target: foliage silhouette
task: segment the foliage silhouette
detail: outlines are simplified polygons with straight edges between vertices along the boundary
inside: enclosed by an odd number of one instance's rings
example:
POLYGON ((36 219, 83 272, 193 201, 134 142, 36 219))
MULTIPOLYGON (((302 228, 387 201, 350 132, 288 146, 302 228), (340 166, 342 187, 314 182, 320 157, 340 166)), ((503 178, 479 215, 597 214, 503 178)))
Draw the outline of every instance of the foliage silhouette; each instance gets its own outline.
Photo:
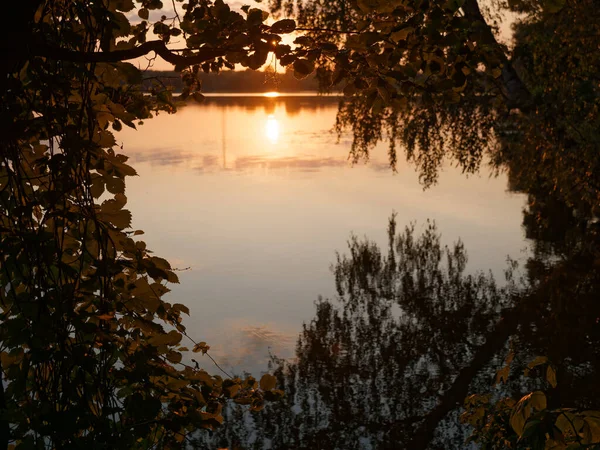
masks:
POLYGON ((296 14, 299 28, 307 34, 296 41, 302 48, 283 58, 282 63, 292 64, 295 58, 309 61, 324 85, 342 87, 347 97, 338 114, 338 130, 350 128, 354 134, 352 154, 355 159, 367 158, 373 145, 386 136, 390 142, 390 163, 394 168, 397 158, 397 145, 406 150, 406 158, 415 164, 425 185, 436 182, 439 167, 449 159, 468 172, 477 171, 485 155, 492 155, 499 163, 529 156, 547 172, 548 182, 553 189, 574 191, 570 203, 582 198, 598 204, 598 186, 589 175, 598 171, 598 90, 597 75, 600 64, 598 53, 600 15, 595 1, 534 0, 494 1, 487 12, 478 0, 438 1, 421 0, 384 2, 375 0, 328 2, 308 0, 270 0, 270 7, 275 13, 296 14), (522 14, 515 22, 514 45, 510 48, 500 42, 494 16, 517 11, 522 14))
MULTIPOLYGON (((0 288, 0 351, 2 367, 0 390, 0 448, 181 448, 191 431, 218 426, 223 420, 220 413, 224 400, 231 398, 256 410, 261 408, 266 394, 271 399, 280 396, 268 374, 261 380, 222 379, 183 361, 183 337, 189 337, 181 320, 188 307, 164 301, 163 296, 178 279, 167 260, 153 255, 130 227, 131 214, 126 208, 125 177, 137 175, 124 156, 115 152, 117 131, 158 113, 176 111, 171 92, 158 83, 148 92, 143 91, 141 71, 125 60, 152 51, 179 65, 197 64, 183 75, 188 87, 184 94, 199 97, 193 77, 201 63, 207 62, 216 70, 225 65, 219 45, 240 38, 243 42, 226 48, 245 48, 250 66, 262 65, 273 36, 265 32, 262 13, 250 10, 245 18, 222 3, 190 2, 184 16, 148 22, 149 12, 162 8, 162 2, 121 0, 92 2, 30 1, 10 5, 12 23, 2 29, 2 47, 0 121, 3 132, 0 156, 0 288), (165 44, 181 33, 192 34, 187 43, 198 51, 172 52, 165 44), (126 15, 137 6, 141 22, 131 23, 126 15), (160 39, 146 41, 150 28, 160 39)), ((194 352, 206 353, 208 345, 192 341, 194 352)))
MULTIPOLYGON (((241 65, 254 70, 264 65, 270 53, 302 79, 314 71, 324 88, 341 84, 348 101, 341 105, 337 128, 352 127, 354 134, 353 156, 360 159, 386 133, 391 136, 390 163, 395 166, 397 139, 407 148, 407 157, 418 165, 424 184, 434 183, 443 158, 450 154, 467 172, 476 170, 487 151, 500 167, 508 167, 535 199, 548 195, 547 205, 532 205, 531 227, 558 205, 578 214, 560 224, 577 245, 543 244, 565 260, 541 259, 529 263, 530 285, 516 299, 485 276, 463 277, 464 255, 460 246, 446 253, 447 267, 440 269, 441 250, 431 228, 420 241, 411 241, 412 230, 395 239, 386 260, 369 243, 353 241, 351 258, 339 260, 338 286, 348 308, 341 313, 325 301, 319 307, 317 320, 306 329, 298 351, 328 357, 299 365, 291 379, 280 370, 280 380, 308 411, 324 399, 351 400, 350 378, 313 392, 309 370, 330 377, 346 365, 366 371, 362 392, 373 396, 398 386, 380 387, 378 374, 362 364, 350 343, 375 344, 364 353, 376 363, 382 343, 391 374, 418 374, 425 401, 417 405, 388 405, 392 422, 385 424, 372 405, 374 440, 384 446, 403 439, 413 448, 426 448, 438 426, 488 368, 490 357, 499 357, 512 334, 526 354, 544 350, 560 378, 568 380, 547 402, 563 409, 568 400, 578 409, 593 404, 593 391, 578 392, 575 385, 593 375, 575 364, 589 361, 596 349, 597 245, 592 218, 598 211, 598 45, 599 9, 593 0, 517 0, 497 6, 526 14, 516 27, 516 45, 510 51, 497 41, 476 0, 448 1, 271 2, 271 10, 297 13, 297 23, 287 18, 266 26, 267 12, 245 6, 239 14, 221 0, 176 1, 180 8, 167 12, 160 0, 114 0, 90 1, 30 0, 9 5, 9 21, 0 30, 0 126, 3 131, 0 156, 0 315, 1 321, 0 448, 57 448, 76 447, 122 448, 181 447, 192 430, 217 427, 222 421, 222 404, 228 397, 259 410, 265 400, 281 397, 271 377, 225 380, 182 362, 185 305, 166 303, 162 297, 177 277, 166 260, 152 255, 130 226, 131 214, 126 210, 125 177, 136 175, 126 157, 115 152, 117 131, 159 113, 176 111, 172 93, 158 78, 147 91, 138 68, 126 61, 152 53, 175 65, 185 85, 180 99, 202 100, 198 74, 241 65), (291 48, 279 36, 296 30, 304 33, 291 48), (570 324, 577 323, 592 339, 583 345, 570 324), (401 343, 416 352, 409 358, 393 352, 401 343), (402 321, 392 316, 392 300, 402 304, 402 321), (176 39, 185 39, 185 48, 174 48, 176 39), (566 355, 576 345, 577 357, 566 355)), ((328 442, 319 425, 330 416, 361 412, 349 401, 307 415, 300 431, 287 433, 294 442, 328 442)), ((527 429, 539 440, 550 420, 527 429)), ((589 426, 573 439, 595 439, 595 428, 589 426)), ((555 231, 542 225, 531 232, 546 239, 555 231)), ((508 407, 513 417, 527 408, 524 402, 508 407)), ((477 421, 478 440, 492 439, 477 421)), ((207 353, 206 343, 194 343, 194 351, 207 353)), ((487 424, 499 425, 492 407, 487 424)), ((408 394, 417 394, 416 387, 402 385, 408 394)), ((358 416, 348 421, 358 429, 358 416)))

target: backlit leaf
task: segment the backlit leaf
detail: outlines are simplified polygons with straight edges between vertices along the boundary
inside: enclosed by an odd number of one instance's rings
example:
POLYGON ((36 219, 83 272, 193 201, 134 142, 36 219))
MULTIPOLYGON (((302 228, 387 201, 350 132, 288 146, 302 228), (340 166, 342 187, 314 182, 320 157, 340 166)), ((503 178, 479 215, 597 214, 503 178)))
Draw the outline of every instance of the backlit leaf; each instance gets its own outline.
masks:
POLYGON ((554 388, 556 388, 557 384, 556 373, 555 369, 550 365, 547 367, 546 378, 547 380, 550 385, 554 388))
POLYGON ((277 381, 276 377, 270 374, 266 374, 262 376, 259 384, 261 389, 265 391, 269 391, 275 388, 277 383, 277 381))
POLYGON ((548 358, 544 356, 538 356, 528 364, 528 368, 532 369, 533 368, 540 365, 544 364, 548 362, 548 358))
POLYGON ((176 331, 173 330, 168 333, 155 336, 152 336, 149 340, 150 343, 155 346, 164 345, 168 345, 170 346, 178 344, 182 340, 182 335, 176 331))
POLYGON ((302 79, 306 77, 313 72, 314 68, 314 64, 306 59, 302 58, 300 59, 296 59, 293 64, 294 72, 294 76, 298 79, 302 79))
POLYGON ((284 34, 293 32, 296 28, 296 24, 294 20, 289 19, 286 19, 275 22, 271 27, 271 32, 278 34, 284 34))
POLYGON ((394 32, 390 35, 390 39, 394 42, 397 43, 400 41, 406 40, 410 34, 415 30, 411 27, 407 27, 400 30, 394 32))

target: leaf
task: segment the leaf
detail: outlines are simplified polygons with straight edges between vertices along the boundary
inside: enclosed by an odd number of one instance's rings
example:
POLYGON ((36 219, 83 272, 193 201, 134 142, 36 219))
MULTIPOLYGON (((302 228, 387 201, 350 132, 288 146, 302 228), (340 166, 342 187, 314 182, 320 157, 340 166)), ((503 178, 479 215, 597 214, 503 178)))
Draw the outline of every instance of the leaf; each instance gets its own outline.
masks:
POLYGON ((188 315, 189 317, 190 313, 189 308, 183 304, 175 303, 172 307, 174 311, 182 312, 188 315))
POLYGON ((206 354, 207 352, 210 348, 211 347, 207 345, 206 342, 201 342, 197 344, 196 344, 193 349, 192 351, 195 353, 202 352, 202 354, 206 354))
POLYGON ((379 96, 377 96, 373 102, 371 106, 371 110, 374 115, 376 115, 380 114, 383 109, 384 105, 383 99, 379 96))
POLYGON ((142 8, 138 10, 138 15, 140 18, 144 20, 148 20, 149 16, 149 10, 146 8, 142 8))
POLYGON ((533 409, 540 411, 547 409, 547 402, 545 394, 540 391, 535 391, 521 398, 515 407, 510 419, 510 424, 514 431, 521 437, 524 430, 525 424, 531 415, 533 409))
POLYGON ((539 411, 543 410, 547 408, 547 401, 546 397, 544 393, 540 391, 536 391, 530 394, 530 398, 528 403, 534 408, 539 411))
POLYGON ((113 199, 107 200, 102 203, 101 208, 101 212, 109 214, 117 212, 122 209, 125 204, 126 204, 127 200, 126 196, 122 194, 116 194, 113 199))
POLYGON ((166 271, 166 280, 170 283, 178 284, 179 283, 179 279, 177 275, 173 272, 171 271, 166 271))
POLYGON ((134 176, 138 173, 130 166, 124 163, 128 158, 123 155, 118 154, 111 158, 110 157, 110 161, 113 166, 114 171, 116 176, 122 177, 129 176, 134 176))
POLYGON ((564 435, 570 435, 577 434, 581 428, 582 422, 580 418, 568 411, 562 410, 556 420, 555 425, 564 435))
POLYGON ((155 266, 159 269, 164 270, 170 270, 171 268, 170 264, 166 259, 154 256, 150 258, 150 259, 155 266))
POLYGON ((251 8, 248 13, 247 17, 247 21, 250 26, 257 26, 262 24, 262 22, 268 18, 268 13, 257 8, 251 8))
POLYGON ((225 388, 227 392, 229 398, 234 398, 237 394, 240 391, 241 387, 239 384, 235 384, 226 388, 225 388))
POLYGON ((1 365, 4 370, 13 365, 18 365, 22 361, 23 355, 22 353, 14 351, 10 353, 6 352, 0 352, 0 357, 1 365))
POLYGON ((314 41, 313 39, 307 36, 300 36, 294 40, 294 44, 300 45, 301 46, 305 46, 309 47, 313 45, 314 41))
POLYGON ((510 418, 510 424, 512 428, 519 437, 522 435, 526 420, 522 410, 518 410, 513 413, 510 418))
POLYGON ((496 378, 495 382, 496 384, 501 382, 505 383, 509 380, 508 379, 510 372, 510 367, 511 366, 507 365, 502 368, 502 369, 498 370, 496 374, 496 378))
POLYGON ((175 345, 179 343, 182 339, 182 335, 176 331, 173 330, 168 333, 164 333, 157 336, 153 336, 149 339, 149 343, 154 346, 165 345, 175 345))
POLYGON ((541 420, 536 419, 534 420, 528 420, 525 425, 523 431, 521 438, 521 439, 525 439, 530 438, 536 434, 540 433, 540 425, 542 424, 541 420))
POLYGON ((91 192, 93 197, 95 198, 99 198, 101 196, 105 189, 105 183, 104 179, 101 175, 97 174, 92 174, 92 183, 90 187, 91 192))
POLYGON ((544 356, 538 356, 528 364, 528 368, 532 369, 533 368, 540 365, 544 364, 548 362, 548 358, 544 356))
POLYGON ((285 34, 290 33, 294 31, 296 27, 296 22, 291 19, 285 19, 276 22, 272 25, 270 31, 276 34, 285 34))
POLYGON ((97 318, 101 320, 106 320, 104 321, 110 320, 114 318, 114 314, 101 314, 103 315, 98 315, 97 318))
POLYGON ((258 384, 253 376, 249 376, 244 380, 243 384, 243 388, 248 389, 256 389, 256 388, 258 384))
POLYGON ((110 121, 114 120, 114 116, 109 112, 101 111, 96 114, 96 120, 98 124, 101 129, 105 129, 107 125, 110 121))
POLYGON ((268 56, 268 51, 257 51, 248 57, 248 67, 252 69, 253 70, 257 70, 265 64, 268 56))
POLYGON ((546 378, 549 384, 554 388, 556 388, 557 384, 556 373, 555 369, 550 365, 548 365, 546 374, 546 378))
POLYGON ((169 351, 166 356, 167 360, 175 364, 180 363, 182 359, 182 354, 176 351, 172 351, 169 351))
POLYGON ((123 179, 115 177, 111 177, 106 180, 106 189, 110 192, 114 194, 123 194, 125 191, 125 184, 123 179))
MULTIPOLYGON (((126 62, 121 62, 114 65, 125 77, 127 83, 132 84, 137 84, 142 82, 142 72, 134 65, 130 63, 126 62)), ((112 103, 114 104, 108 104, 111 111, 115 116, 125 120, 125 116, 131 116, 130 120, 135 117, 126 112, 125 108, 121 105, 112 103)))
POLYGON ((263 375, 260 381, 260 388, 265 391, 269 391, 275 388, 277 383, 277 381, 276 377, 270 374, 266 374, 264 375, 263 375))
POLYGON ((313 72, 314 68, 314 64, 306 59, 301 58, 294 61, 293 65, 294 71, 294 76, 298 79, 303 79, 313 72))
POLYGON ((596 411, 586 411, 584 414, 584 421, 588 424, 591 435, 591 443, 597 444, 600 443, 600 412, 596 411))
POLYGON ((115 145, 116 141, 113 134, 107 130, 101 130, 94 136, 93 141, 101 147, 104 148, 109 148, 115 145))
POLYGON ((411 27, 409 27, 393 32, 390 36, 390 38, 393 42, 398 43, 399 41, 403 41, 407 39, 410 33, 414 32, 415 29, 411 27))
POLYGON ((116 4, 116 9, 121 10, 119 11, 127 12, 131 11, 134 7, 133 1, 131 0, 118 0, 116 4))
POLYGON ((97 216, 103 221, 112 223, 116 228, 120 229, 124 229, 130 227, 131 223, 132 216, 130 211, 125 209, 116 212, 106 213, 101 213, 97 216))
POLYGON ((294 55, 292 54, 288 54, 283 56, 282 56, 280 60, 280 64, 285 67, 286 66, 287 66, 296 60, 298 58, 294 55))

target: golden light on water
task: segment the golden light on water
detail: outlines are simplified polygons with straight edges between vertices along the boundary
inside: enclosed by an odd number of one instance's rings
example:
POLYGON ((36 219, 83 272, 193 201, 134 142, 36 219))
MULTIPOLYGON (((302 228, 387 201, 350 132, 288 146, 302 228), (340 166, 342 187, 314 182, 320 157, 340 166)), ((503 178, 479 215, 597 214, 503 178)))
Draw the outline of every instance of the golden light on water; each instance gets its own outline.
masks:
POLYGON ((276 144, 279 138, 280 130, 279 122, 273 115, 269 115, 265 127, 265 134, 267 138, 272 144, 276 144))
POLYGON ((272 98, 277 97, 279 97, 280 94, 279 93, 274 91, 270 91, 263 94, 264 97, 272 98))

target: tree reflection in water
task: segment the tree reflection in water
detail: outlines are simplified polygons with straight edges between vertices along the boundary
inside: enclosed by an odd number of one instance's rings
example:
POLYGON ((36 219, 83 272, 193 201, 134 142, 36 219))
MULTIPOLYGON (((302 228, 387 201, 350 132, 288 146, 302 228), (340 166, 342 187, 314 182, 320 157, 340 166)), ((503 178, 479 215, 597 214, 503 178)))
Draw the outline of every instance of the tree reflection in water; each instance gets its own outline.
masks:
POLYGON ((489 273, 466 273, 467 255, 461 242, 449 247, 442 246, 435 224, 428 222, 421 233, 413 224, 398 234, 393 216, 388 227, 389 244, 385 252, 367 239, 350 238, 347 255, 339 255, 333 269, 338 294, 335 299, 318 299, 315 318, 304 327, 297 345, 297 361, 289 362, 273 358, 279 381, 287 396, 284 402, 271 405, 260 414, 252 416, 233 406, 227 413, 237 419, 225 421, 226 427, 207 439, 220 446, 232 448, 463 448, 472 428, 460 424, 463 401, 471 393, 483 393, 518 398, 531 390, 550 387, 540 380, 523 377, 522 369, 537 355, 546 355, 557 369, 558 387, 547 391, 548 407, 598 408, 600 361, 600 335, 598 226, 555 199, 532 195, 524 220, 527 235, 534 240, 534 253, 524 266, 524 277, 517 279, 511 263, 501 287, 489 273), (516 353, 507 383, 494 385, 496 374, 511 348, 516 353))
MULTIPOLYGON (((315 319, 305 326, 298 342, 296 362, 275 361, 276 372, 287 399, 252 417, 233 407, 227 412, 240 420, 228 420, 212 443, 231 448, 308 448, 312 449, 393 448, 463 448, 471 429, 460 421, 464 400, 471 394, 489 394, 492 404, 505 396, 516 399, 537 389, 546 392, 548 417, 533 425, 521 442, 508 424, 508 414, 499 413, 486 430, 484 413, 475 421, 479 426, 479 442, 490 448, 544 448, 546 439, 556 438, 554 427, 557 408, 600 409, 600 238, 600 158, 598 132, 598 52, 587 52, 587 63, 580 63, 580 48, 596 48, 598 34, 580 31, 598 28, 593 2, 571 2, 570 9, 543 20, 525 22, 516 29, 515 53, 525 73, 536 74, 524 80, 539 103, 534 112, 477 118, 459 116, 464 146, 451 150, 456 162, 467 170, 476 169, 488 143, 499 145, 489 150, 497 168, 508 171, 511 189, 530 195, 523 222, 527 238, 532 240, 533 253, 519 269, 509 263, 507 281, 499 286, 488 273, 470 274, 465 271, 466 255, 461 243, 448 248, 442 247, 435 227, 429 223, 423 232, 412 226, 397 234, 393 219, 389 227, 389 247, 383 250, 367 240, 350 239, 348 255, 339 257, 333 269, 338 290, 337 298, 318 301, 315 319), (545 355, 556 372, 557 387, 546 364, 528 371, 533 377, 524 377, 523 370, 535 357, 545 355), (488 139, 478 126, 494 131, 498 140, 488 139), (503 371, 505 357, 514 354, 509 372, 503 371), (495 384, 499 370, 503 382, 495 384)), ((338 121, 351 127, 365 143, 380 140, 382 124, 375 121, 372 109, 357 102, 342 109, 338 121)), ((410 156, 427 180, 434 180, 441 161, 439 151, 410 156)), ((430 112, 432 120, 416 127, 441 148, 447 143, 430 125, 438 122, 438 112, 430 112)), ((573 440, 600 440, 600 416, 573 440)), ((481 109, 478 98, 473 113, 481 109)))

